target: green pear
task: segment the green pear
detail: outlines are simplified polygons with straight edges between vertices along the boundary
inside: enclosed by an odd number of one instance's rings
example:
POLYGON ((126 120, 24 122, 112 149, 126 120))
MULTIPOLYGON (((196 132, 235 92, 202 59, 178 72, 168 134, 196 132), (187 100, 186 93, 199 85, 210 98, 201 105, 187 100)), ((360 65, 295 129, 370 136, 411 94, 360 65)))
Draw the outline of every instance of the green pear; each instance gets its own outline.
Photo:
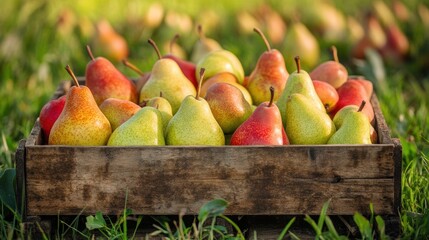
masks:
POLYGON ((283 125, 285 125, 286 116, 287 108, 286 103, 289 97, 290 96, 295 93, 299 93, 305 96, 310 99, 310 100, 316 108, 322 111, 326 111, 324 105, 318 96, 313 84, 312 80, 307 72, 301 69, 300 61, 300 57, 295 57, 295 62, 297 66, 297 70, 289 75, 288 79, 286 83, 285 87, 276 104, 281 112, 283 125))
POLYGON ((199 39, 195 44, 193 48, 191 58, 191 62, 197 63, 198 62, 207 54, 213 51, 219 50, 223 49, 222 48, 219 43, 215 40, 211 38, 206 37, 203 32, 202 27, 200 24, 198 27, 198 31, 199 39))
POLYGON ((365 100, 363 102, 357 111, 352 111, 348 112, 343 121, 340 127, 336 133, 329 139, 328 144, 372 144, 371 135, 371 126, 369 121, 365 114, 361 112, 365 104, 365 100))
POLYGON ((165 142, 163 130, 161 113, 156 108, 150 107, 144 107, 136 113, 129 119, 115 130, 110 137, 107 145, 112 146, 124 146, 147 145, 165 145, 165 142))
POLYGON ((326 112, 317 108, 311 100, 302 94, 294 93, 288 98, 287 103, 286 113, 285 130, 291 144, 326 144, 330 138, 336 131, 335 125, 326 112))
POLYGON ((243 84, 244 78, 244 70, 242 65, 240 61, 231 51, 223 50, 219 50, 213 51, 205 55, 197 64, 196 73, 195 73, 197 77, 202 68, 206 69, 206 74, 205 72, 203 81, 219 73, 224 72, 229 72, 233 74, 237 79, 237 83, 243 84))
POLYGON ((145 103, 145 107, 148 106, 153 107, 159 110, 161 114, 163 126, 165 131, 166 128, 173 115, 172 109, 170 104, 167 99, 166 99, 162 96, 162 92, 161 91, 160 96, 152 98, 145 103))
POLYGON ((100 110, 89 88, 85 86, 80 86, 75 76, 68 65, 66 69, 72 77, 76 85, 71 87, 67 93, 66 102, 60 115, 52 127, 49 137, 48 144, 53 145, 66 145, 93 146, 106 145, 106 144, 112 132, 110 122, 100 110))
POLYGON ((161 55, 155 44, 152 40, 149 40, 156 50, 158 54, 159 59, 154 65, 152 69, 150 77, 142 88, 140 92, 140 102, 142 102, 158 96, 161 91, 163 92, 163 97, 168 100, 171 105, 174 114, 176 113, 180 106, 184 98, 189 95, 195 95, 196 91, 194 86, 186 77, 178 65, 175 61, 167 58, 161 58, 161 55))
POLYGON ((191 95, 187 96, 183 101, 179 109, 170 121, 166 130, 166 141, 167 145, 225 145, 225 137, 221 127, 219 125, 212 113, 209 105, 206 100, 200 97, 199 96, 201 85, 204 73, 204 69, 202 69, 198 91, 195 97, 191 95))
POLYGON ((227 83, 220 82, 214 84, 208 88, 205 98, 209 105, 213 115, 221 127, 225 134, 233 133, 253 112, 251 105, 247 102, 243 94, 238 88, 231 84, 227 83))
MULTIPOLYGON (((340 129, 343 123, 346 116, 350 113, 359 111, 360 107, 361 106, 351 105, 347 105, 339 110, 335 115, 333 118, 333 121, 337 129, 340 129)), ((378 135, 374 127, 370 124, 370 133, 371 141, 372 143, 376 143, 378 139, 378 135)), ((365 101, 364 100, 361 104, 362 107, 362 103, 363 105, 365 101)))
POLYGON ((311 69, 319 62, 320 54, 320 50, 319 45, 317 40, 314 36, 304 24, 299 22, 294 22, 296 23, 292 23, 288 30, 284 40, 284 45, 282 51, 285 56, 290 56, 285 58, 286 66, 289 69, 293 69, 293 60, 291 56, 295 56, 299 55, 301 58, 303 67, 307 69, 311 69))

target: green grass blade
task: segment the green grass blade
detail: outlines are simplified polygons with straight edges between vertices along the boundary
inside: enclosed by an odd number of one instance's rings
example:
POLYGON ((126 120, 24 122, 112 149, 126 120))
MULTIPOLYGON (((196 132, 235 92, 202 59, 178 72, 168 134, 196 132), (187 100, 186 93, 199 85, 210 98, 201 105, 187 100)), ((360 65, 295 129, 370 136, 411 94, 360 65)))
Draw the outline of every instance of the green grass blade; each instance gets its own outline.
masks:
POLYGON ((279 236, 278 236, 277 240, 282 240, 285 236, 287 232, 292 225, 295 221, 296 217, 293 217, 286 225, 283 229, 279 236))

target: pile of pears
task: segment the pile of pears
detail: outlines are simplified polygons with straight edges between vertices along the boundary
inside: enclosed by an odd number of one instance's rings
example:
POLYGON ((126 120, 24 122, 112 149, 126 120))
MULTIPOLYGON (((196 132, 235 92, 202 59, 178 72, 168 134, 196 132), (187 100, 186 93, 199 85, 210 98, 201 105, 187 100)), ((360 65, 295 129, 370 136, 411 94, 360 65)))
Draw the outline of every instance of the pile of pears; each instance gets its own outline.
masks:
POLYGON ((349 76, 347 70, 338 60, 335 47, 332 48, 334 60, 323 62, 309 73, 302 69, 299 56, 294 57, 295 71, 289 74, 282 53, 272 48, 261 30, 254 29, 268 49, 261 54, 251 73, 247 77, 239 59, 234 53, 225 49, 215 40, 205 36, 199 26, 199 38, 194 46, 191 61, 184 60, 171 54, 162 55, 154 41, 149 40, 158 57, 150 72, 143 73, 127 61, 123 62, 142 76, 136 81, 130 80, 119 71, 109 60, 103 57, 94 57, 88 45, 86 49, 90 58, 86 68, 84 83, 80 83, 69 66, 65 68, 72 78, 74 83, 64 96, 50 101, 42 108, 39 119, 45 143, 52 145, 99 146, 105 145, 114 146, 207 145, 212 146, 235 145, 344 144, 369 144, 377 142, 377 134, 374 128, 374 112, 369 102, 373 91, 371 82, 360 77, 349 76))

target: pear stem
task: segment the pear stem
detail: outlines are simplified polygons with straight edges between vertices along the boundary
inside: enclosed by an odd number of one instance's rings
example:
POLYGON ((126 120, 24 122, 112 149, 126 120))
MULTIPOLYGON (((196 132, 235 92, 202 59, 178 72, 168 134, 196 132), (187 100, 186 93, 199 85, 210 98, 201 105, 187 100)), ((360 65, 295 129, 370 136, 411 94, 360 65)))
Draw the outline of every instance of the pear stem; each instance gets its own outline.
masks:
POLYGON ((92 61, 93 60, 94 62, 95 59, 91 50, 90 46, 88 45, 87 44, 86 49, 88 54, 92 61))
POLYGON ((151 39, 150 40, 149 38, 148 43, 152 45, 152 46, 156 52, 158 56, 159 61, 162 57, 162 56, 158 47, 155 42, 151 39))
POLYGON ((163 95, 162 91, 160 91, 160 95, 158 96, 163 97, 163 95))
POLYGON ((136 67, 136 66, 125 59, 123 59, 122 62, 124 65, 137 73, 141 76, 145 75, 144 74, 140 69, 136 67))
POLYGON ((203 80, 205 72, 205 68, 201 68, 200 71, 200 77, 198 86, 196 95, 196 99, 199 100, 200 93, 201 87, 203 80))
POLYGON ((180 36, 179 34, 176 34, 170 42, 169 49, 171 55, 173 52, 173 47, 174 45, 177 41, 180 36))
POLYGON ((273 103, 274 97, 274 92, 275 90, 273 86, 270 86, 270 101, 268 105, 268 107, 271 107, 273 103))
POLYGON ((270 50, 271 52, 271 47, 267 39, 263 33, 259 28, 254 28, 253 30, 260 35, 264 42, 269 52, 270 50))
POLYGON ((198 35, 200 40, 205 38, 205 36, 203 32, 201 24, 200 23, 197 27, 197 29, 198 35))
POLYGON ((66 70, 72 78, 77 87, 80 87, 79 83, 77 79, 70 66, 68 64, 65 68, 66 70))
POLYGON ((297 73, 300 73, 301 67, 300 62, 300 58, 301 57, 297 56, 294 58, 297 68, 297 73))
POLYGON ((331 48, 333 56, 335 62, 339 62, 338 56, 337 49, 335 46, 331 46, 331 48))
POLYGON ((356 112, 361 112, 366 104, 366 101, 364 100, 362 100, 362 102, 360 106, 359 107, 358 111, 356 112))

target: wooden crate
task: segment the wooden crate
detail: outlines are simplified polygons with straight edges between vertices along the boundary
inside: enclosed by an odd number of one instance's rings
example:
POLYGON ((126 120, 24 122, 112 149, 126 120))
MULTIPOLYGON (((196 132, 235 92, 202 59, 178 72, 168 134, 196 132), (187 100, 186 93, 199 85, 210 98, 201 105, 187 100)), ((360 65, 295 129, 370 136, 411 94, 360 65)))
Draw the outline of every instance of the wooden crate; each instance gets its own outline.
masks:
MULTIPOLYGON (((20 141, 16 156, 18 187, 22 187, 22 191, 18 189, 18 197, 23 200, 26 216, 32 216, 93 214, 97 211, 113 215, 122 212, 127 198, 126 206, 136 214, 153 215, 177 215, 181 209, 186 209, 186 214, 197 214, 200 207, 208 201, 217 198, 222 198, 228 201, 227 215, 318 215, 324 202, 331 199, 328 215, 353 215, 356 211, 369 214, 369 203, 373 204, 376 214, 389 215, 397 215, 400 209, 401 183, 401 166, 402 152, 399 140, 391 138, 388 127, 381 112, 377 98, 374 93, 371 99, 375 114, 379 143, 371 145, 239 146, 222 146, 218 147, 204 146, 92 147, 54 146, 43 145, 41 129, 37 120, 28 139, 20 141)), ((54 98, 64 94, 63 84, 57 91, 54 98)))

